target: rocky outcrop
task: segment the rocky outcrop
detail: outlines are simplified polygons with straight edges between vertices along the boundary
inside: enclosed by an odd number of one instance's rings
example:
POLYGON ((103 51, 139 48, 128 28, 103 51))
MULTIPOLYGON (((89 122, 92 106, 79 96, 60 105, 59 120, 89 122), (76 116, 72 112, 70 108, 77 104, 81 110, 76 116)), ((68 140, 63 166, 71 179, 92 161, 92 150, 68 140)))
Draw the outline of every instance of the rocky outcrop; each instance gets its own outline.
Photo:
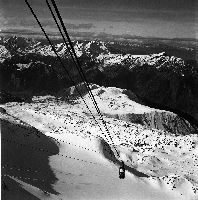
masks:
POLYGON ((161 112, 153 111, 153 112, 141 114, 135 114, 133 113, 125 115, 118 115, 112 116, 112 117, 134 123, 140 124, 152 129, 156 129, 166 131, 173 134, 178 135, 198 134, 198 127, 194 125, 192 125, 186 120, 172 113, 166 112, 167 111, 161 112))

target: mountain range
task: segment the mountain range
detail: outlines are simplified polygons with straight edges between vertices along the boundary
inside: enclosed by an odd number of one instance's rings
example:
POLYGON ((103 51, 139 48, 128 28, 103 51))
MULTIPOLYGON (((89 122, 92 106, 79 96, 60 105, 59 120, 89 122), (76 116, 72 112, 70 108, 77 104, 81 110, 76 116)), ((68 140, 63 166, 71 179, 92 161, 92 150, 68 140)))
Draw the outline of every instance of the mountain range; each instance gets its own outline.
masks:
MULTIPOLYGON (((196 60, 181 58, 168 54, 170 48, 163 48, 166 51, 146 54, 137 55, 141 49, 146 49, 145 44, 138 43, 114 42, 106 42, 95 40, 97 41, 73 41, 74 48, 84 71, 89 82, 105 86, 112 86, 129 90, 133 92, 143 103, 157 108, 169 110, 175 112, 194 123, 198 122, 198 65, 196 60)), ((63 67, 58 60, 50 45, 45 40, 36 40, 20 37, 2 37, 0 40, 0 57, 1 89, 2 91, 27 97, 36 94, 56 94, 61 90, 72 85, 72 84, 65 72, 63 67)), ((56 50, 63 61, 65 67, 69 72, 76 83, 82 82, 75 67, 64 43, 59 40, 55 40, 54 43, 56 50)), ((186 55, 194 49, 185 47, 186 55)), ((153 46, 146 45, 148 49, 152 50, 153 46)), ((177 49, 182 49, 181 46, 177 49)))

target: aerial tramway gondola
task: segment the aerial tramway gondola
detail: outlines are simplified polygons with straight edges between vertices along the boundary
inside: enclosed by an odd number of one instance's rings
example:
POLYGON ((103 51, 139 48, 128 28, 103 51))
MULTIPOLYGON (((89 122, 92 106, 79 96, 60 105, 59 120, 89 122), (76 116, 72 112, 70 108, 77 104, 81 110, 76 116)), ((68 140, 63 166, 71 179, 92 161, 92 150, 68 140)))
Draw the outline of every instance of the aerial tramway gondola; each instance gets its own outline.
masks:
POLYGON ((122 164, 119 169, 119 177, 120 179, 124 179, 125 177, 125 171, 124 162, 122 160, 122 164))

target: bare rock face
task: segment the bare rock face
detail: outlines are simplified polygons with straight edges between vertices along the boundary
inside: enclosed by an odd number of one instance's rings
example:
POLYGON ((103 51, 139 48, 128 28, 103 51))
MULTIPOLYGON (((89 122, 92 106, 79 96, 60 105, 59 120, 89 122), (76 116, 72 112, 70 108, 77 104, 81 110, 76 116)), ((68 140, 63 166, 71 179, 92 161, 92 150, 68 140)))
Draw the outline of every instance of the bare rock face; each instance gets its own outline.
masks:
MULTIPOLYGON (((0 91, 0 104, 4 104, 8 102, 23 102, 24 100, 24 99, 18 96, 15 96, 4 91, 0 91)), ((3 108, 1 108, 1 112, 3 112, 3 108)))
POLYGON ((115 118, 127 121, 134 123, 140 124, 150 128, 153 129, 163 130, 176 135, 181 135, 196 134, 198 130, 197 126, 193 125, 192 125, 186 120, 182 118, 177 115, 165 111, 163 112, 159 112, 155 111, 155 112, 140 114, 133 114, 133 113, 125 115, 116 115, 115 118))
POLYGON ((0 113, 2 114, 6 114, 7 112, 5 111, 7 110, 1 107, 0 108, 0 113))

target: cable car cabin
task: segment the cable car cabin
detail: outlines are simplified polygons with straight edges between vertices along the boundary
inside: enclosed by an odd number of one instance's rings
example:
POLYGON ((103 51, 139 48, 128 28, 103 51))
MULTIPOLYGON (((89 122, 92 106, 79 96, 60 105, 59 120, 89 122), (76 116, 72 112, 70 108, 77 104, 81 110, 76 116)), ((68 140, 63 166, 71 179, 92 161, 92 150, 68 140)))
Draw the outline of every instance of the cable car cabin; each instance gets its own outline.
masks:
POLYGON ((124 162, 122 162, 122 165, 119 169, 119 177, 120 179, 124 179, 125 177, 125 173, 124 162))
POLYGON ((120 179, 124 179, 125 177, 125 169, 124 169, 121 167, 120 166, 119 173, 119 177, 120 179))

